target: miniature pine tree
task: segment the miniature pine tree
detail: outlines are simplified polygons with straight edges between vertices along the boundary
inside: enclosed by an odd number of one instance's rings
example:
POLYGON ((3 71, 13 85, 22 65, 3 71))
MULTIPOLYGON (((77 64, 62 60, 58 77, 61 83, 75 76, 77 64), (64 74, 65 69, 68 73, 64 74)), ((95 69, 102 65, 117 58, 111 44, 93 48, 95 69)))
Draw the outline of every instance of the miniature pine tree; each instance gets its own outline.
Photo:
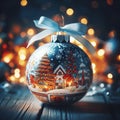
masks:
POLYGON ((55 86, 55 76, 53 72, 52 67, 50 65, 50 61, 47 54, 45 54, 40 61, 40 62, 35 73, 35 77, 39 84, 40 85, 44 87, 44 86, 48 89, 53 89, 55 86))

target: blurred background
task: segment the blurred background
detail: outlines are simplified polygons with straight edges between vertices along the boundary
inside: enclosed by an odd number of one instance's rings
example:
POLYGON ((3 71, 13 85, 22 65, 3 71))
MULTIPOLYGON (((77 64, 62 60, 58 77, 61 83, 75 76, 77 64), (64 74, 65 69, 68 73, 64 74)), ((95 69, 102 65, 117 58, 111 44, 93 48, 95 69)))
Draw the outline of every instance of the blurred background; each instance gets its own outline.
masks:
MULTIPOLYGON (((1 0, 0 3, 0 84, 6 81, 11 84, 19 84, 26 85, 25 72, 25 68, 27 61, 29 57, 37 47, 43 45, 50 41, 50 36, 47 37, 41 41, 36 42, 28 48, 26 48, 29 39, 34 35, 41 31, 41 30, 35 27, 33 20, 38 19, 42 16, 45 16, 55 20, 56 20, 60 17, 57 15, 63 15, 65 20, 65 24, 73 23, 75 22, 79 22, 87 25, 88 27, 86 34, 86 39, 90 41, 93 46, 94 46, 96 51, 96 55, 92 56, 82 45, 72 38, 71 41, 72 43, 77 45, 83 49, 89 56, 92 62, 93 72, 94 77, 93 78, 93 83, 96 85, 92 89, 96 92, 100 87, 99 91, 102 90, 106 91, 109 88, 112 93, 120 93, 120 13, 119 15, 120 7, 120 0, 62 0, 11 0, 13 1, 7 0, 1 0)), ((110 94, 107 91, 106 94, 110 94)))

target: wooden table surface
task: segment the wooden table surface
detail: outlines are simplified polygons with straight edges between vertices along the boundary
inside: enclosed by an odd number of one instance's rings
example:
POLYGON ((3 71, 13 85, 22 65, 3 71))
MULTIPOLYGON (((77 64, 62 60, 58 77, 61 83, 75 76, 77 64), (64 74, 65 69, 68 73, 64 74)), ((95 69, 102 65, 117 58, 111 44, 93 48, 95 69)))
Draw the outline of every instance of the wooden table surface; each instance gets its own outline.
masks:
POLYGON ((26 86, 13 85, 7 92, 2 90, 0 90, 0 120, 120 120, 120 102, 110 102, 105 96, 101 94, 92 96, 86 96, 80 101, 72 105, 66 106, 56 106, 44 105, 39 102, 30 92, 26 86))

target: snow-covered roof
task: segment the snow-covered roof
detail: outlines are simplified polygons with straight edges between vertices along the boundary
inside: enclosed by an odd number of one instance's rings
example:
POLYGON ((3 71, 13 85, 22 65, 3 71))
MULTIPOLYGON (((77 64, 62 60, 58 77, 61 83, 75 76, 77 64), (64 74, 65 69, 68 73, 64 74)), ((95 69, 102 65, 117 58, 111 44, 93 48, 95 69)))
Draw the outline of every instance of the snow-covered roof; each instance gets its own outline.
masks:
POLYGON ((81 62, 80 67, 85 67, 85 65, 86 64, 82 63, 81 62))
POLYGON ((60 70, 64 72, 62 73, 66 73, 65 69, 60 65, 58 65, 56 69, 55 68, 54 73, 56 73, 60 70))

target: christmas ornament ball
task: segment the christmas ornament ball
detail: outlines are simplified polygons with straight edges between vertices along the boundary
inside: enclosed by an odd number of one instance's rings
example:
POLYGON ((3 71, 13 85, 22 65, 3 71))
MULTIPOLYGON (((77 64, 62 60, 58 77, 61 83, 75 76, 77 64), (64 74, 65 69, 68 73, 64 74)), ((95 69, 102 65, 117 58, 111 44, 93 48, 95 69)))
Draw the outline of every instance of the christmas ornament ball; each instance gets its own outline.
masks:
POLYGON ((70 43, 69 40, 69 36, 65 35, 53 35, 52 38, 52 42, 39 47, 40 48, 36 49, 29 59, 26 68, 26 75, 28 86, 31 91, 38 99, 44 103, 57 104, 70 104, 75 102, 81 99, 85 94, 89 88, 90 85, 92 81, 92 77, 93 75, 91 67, 91 62, 86 53, 81 49, 77 46, 70 43))

